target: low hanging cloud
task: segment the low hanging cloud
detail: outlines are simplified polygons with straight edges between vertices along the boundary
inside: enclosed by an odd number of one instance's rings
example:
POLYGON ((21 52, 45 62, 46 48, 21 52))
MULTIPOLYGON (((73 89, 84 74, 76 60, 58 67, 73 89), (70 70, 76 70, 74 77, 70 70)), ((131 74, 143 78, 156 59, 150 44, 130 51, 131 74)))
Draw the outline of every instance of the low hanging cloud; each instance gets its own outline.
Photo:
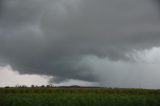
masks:
POLYGON ((146 88, 159 88, 160 86, 159 78, 160 70, 159 72, 160 66, 160 48, 154 47, 155 48, 147 49, 142 51, 138 51, 134 50, 131 55, 134 60, 135 61, 130 62, 122 60, 114 61, 107 58, 100 58, 96 56, 88 56, 82 59, 81 63, 86 64, 87 62, 88 66, 92 67, 92 71, 99 77, 99 81, 101 86, 120 87, 124 87, 137 88, 141 87, 146 88))
MULTIPOLYGON (((160 20, 158 6, 153 1, 149 0, 79 0, 3 0, 0 4, 0 64, 4 65, 8 64, 18 71, 22 74, 30 74, 51 75, 55 77, 54 81, 59 82, 63 82, 64 80, 71 79, 81 80, 94 82, 99 81, 103 82, 101 77, 106 73, 108 78, 103 80, 110 80, 113 75, 111 69, 105 66, 105 72, 101 71, 101 64, 97 64, 106 57, 108 62, 113 62, 112 66, 116 66, 114 62, 123 61, 124 64, 130 64, 130 62, 136 62, 134 56, 132 56, 134 50, 141 51, 155 47, 159 47, 160 33, 159 26, 160 28, 160 20), (89 58, 93 58, 94 62, 84 61, 89 58), (100 59, 94 60, 93 56, 100 59), (89 65, 93 62, 95 66, 89 65), (100 72, 101 76, 96 74, 100 72)), ((120 74, 123 69, 117 68, 117 74, 120 74)), ((124 67, 121 64, 116 67, 124 67)), ((128 69, 126 73, 130 72, 128 69)))

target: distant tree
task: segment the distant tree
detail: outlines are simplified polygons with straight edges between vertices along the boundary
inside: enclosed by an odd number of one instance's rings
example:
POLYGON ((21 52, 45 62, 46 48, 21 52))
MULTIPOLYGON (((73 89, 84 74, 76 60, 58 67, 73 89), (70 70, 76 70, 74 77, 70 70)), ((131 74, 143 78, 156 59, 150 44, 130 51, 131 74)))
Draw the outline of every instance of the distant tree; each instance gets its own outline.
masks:
POLYGON ((46 85, 47 88, 50 88, 50 85, 46 85))
POLYGON ((46 86, 42 85, 39 87, 43 88, 46 86))
POLYGON ((5 86, 5 88, 11 88, 9 86, 5 86))
POLYGON ((32 85, 31 84, 31 88, 34 88, 36 86, 32 85))
POLYGON ((55 86, 51 83, 48 83, 50 84, 46 86, 50 87, 54 87, 55 86))
POLYGON ((22 85, 21 88, 27 88, 27 86, 26 85, 22 85))

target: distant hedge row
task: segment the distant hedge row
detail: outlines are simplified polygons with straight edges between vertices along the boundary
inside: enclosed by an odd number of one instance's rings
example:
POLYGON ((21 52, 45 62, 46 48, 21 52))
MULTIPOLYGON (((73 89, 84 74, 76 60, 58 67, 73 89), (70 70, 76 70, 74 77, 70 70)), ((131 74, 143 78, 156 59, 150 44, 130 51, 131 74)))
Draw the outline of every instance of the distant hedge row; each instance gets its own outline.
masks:
POLYGON ((141 95, 160 95, 160 90, 156 90, 142 89, 127 89, 111 88, 0 88, 0 93, 2 94, 17 93, 91 93, 106 94, 126 94, 141 95))

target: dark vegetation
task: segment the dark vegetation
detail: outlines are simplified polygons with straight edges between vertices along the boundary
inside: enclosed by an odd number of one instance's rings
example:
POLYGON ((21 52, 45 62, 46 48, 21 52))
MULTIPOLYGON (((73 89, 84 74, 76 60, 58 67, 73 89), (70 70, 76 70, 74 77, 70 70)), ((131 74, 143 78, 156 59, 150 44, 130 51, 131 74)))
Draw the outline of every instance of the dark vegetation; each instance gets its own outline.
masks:
POLYGON ((89 87, 91 88, 74 86, 66 87, 38 87, 33 86, 29 88, 25 87, 7 88, 0 88, 0 106, 160 106, 160 90, 156 90, 138 89, 128 89, 108 88, 103 88, 89 87))

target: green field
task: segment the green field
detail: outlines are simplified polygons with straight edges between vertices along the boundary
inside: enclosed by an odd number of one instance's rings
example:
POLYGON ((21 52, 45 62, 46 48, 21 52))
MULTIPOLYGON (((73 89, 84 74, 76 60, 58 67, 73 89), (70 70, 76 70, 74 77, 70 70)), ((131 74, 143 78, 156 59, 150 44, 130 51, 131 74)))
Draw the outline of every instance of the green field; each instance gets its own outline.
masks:
POLYGON ((160 106, 160 90, 155 90, 135 89, 121 89, 101 88, 1 88, 0 91, 0 106, 160 106))

